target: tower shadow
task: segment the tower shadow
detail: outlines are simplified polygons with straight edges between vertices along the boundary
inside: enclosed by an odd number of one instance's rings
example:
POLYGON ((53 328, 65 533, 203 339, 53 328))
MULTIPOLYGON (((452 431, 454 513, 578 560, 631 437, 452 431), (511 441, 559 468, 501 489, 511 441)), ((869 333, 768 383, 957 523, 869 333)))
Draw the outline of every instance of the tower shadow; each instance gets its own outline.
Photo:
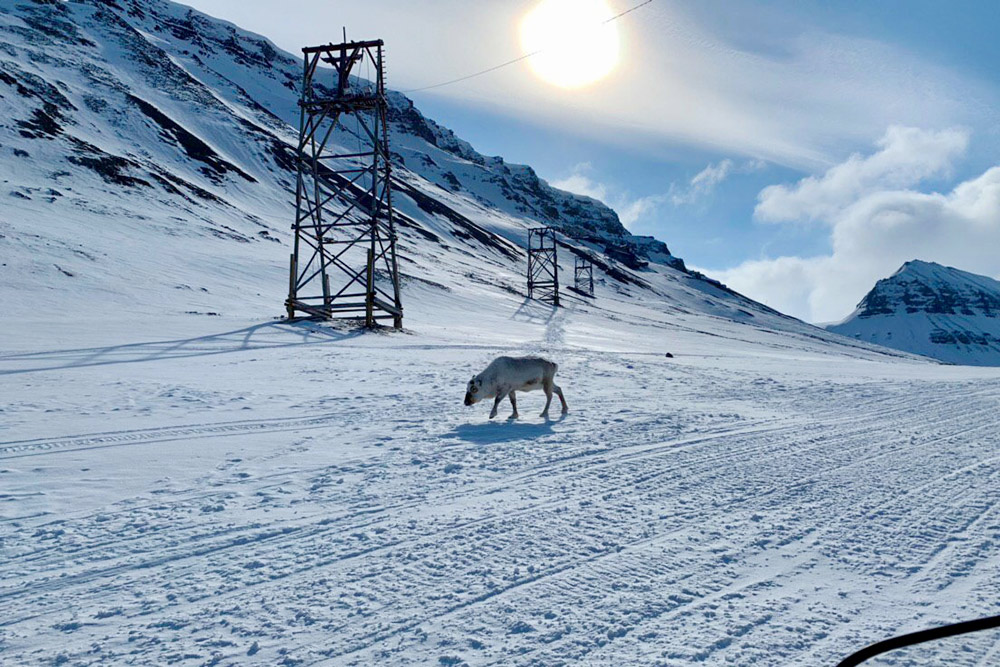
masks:
POLYGON ((543 325, 547 325, 553 318, 558 310, 556 306, 531 299, 525 298, 510 319, 515 321, 543 325))
POLYGON ((249 350, 260 350, 340 342, 360 336, 366 331, 362 328, 343 330, 319 327, 311 321, 279 322, 260 323, 239 329, 202 336, 169 340, 149 341, 101 347, 80 348, 0 355, 0 375, 13 375, 44 371, 107 365, 149 362, 161 360, 219 355, 249 350))

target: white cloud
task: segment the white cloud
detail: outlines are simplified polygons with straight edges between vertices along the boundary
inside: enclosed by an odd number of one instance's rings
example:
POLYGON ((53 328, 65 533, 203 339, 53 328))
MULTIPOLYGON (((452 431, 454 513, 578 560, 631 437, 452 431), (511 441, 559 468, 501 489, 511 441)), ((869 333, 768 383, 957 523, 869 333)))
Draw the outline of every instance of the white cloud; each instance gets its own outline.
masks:
POLYGON ((619 215, 619 217, 625 227, 632 230, 639 221, 647 217, 652 213, 663 203, 667 200, 667 195, 650 195, 636 199, 619 202, 614 208, 619 215))
POLYGON ((835 321, 847 316, 878 279, 888 276, 909 259, 927 260, 990 276, 1000 275, 1000 165, 945 192, 920 192, 911 188, 929 175, 945 172, 968 140, 964 133, 931 133, 895 127, 879 144, 880 150, 869 157, 854 156, 819 177, 809 177, 790 187, 781 186, 779 199, 773 199, 776 189, 760 201, 780 201, 783 206, 771 209, 778 220, 821 219, 831 225, 831 254, 807 258, 787 257, 749 261, 726 271, 707 271, 735 289, 778 309, 810 321, 835 321), (897 144, 923 149, 910 151, 896 150, 897 144))
POLYGON ((672 186, 670 200, 675 206, 691 205, 702 201, 713 193, 717 187, 733 173, 749 173, 763 169, 766 165, 765 161, 757 159, 748 160, 740 164, 736 164, 732 159, 726 158, 714 164, 710 163, 704 169, 694 176, 684 188, 672 186))
MULTIPOLYGON (((997 91, 992 82, 975 80, 884 41, 825 31, 822 22, 806 10, 780 13, 759 3, 735 4, 724 13, 710 12, 680 3, 657 2, 623 18, 617 25, 622 34, 623 58, 612 75, 593 86, 569 92, 541 82, 524 62, 455 84, 416 94, 417 105, 428 96, 444 97, 582 134, 588 138, 659 152, 681 143, 731 155, 742 155, 810 169, 826 166, 844 145, 857 146, 892 123, 939 128, 958 124, 987 127, 995 125, 997 91)), ((292 16, 283 4, 265 0, 189 0, 193 5, 267 34, 293 54, 305 43, 330 41, 332 26, 347 25, 349 36, 385 38, 391 87, 398 90, 433 84, 484 69, 521 55, 517 26, 533 1, 494 2, 385 0, 365 3, 331 3, 326 0, 301 0, 292 16)))
POLYGON ((737 164, 731 159, 727 158, 715 163, 711 163, 699 172, 683 187, 672 184, 669 192, 633 198, 629 193, 594 180, 590 175, 593 166, 588 162, 580 163, 575 166, 569 176, 549 183, 554 187, 593 198, 603 202, 615 210, 624 226, 630 230, 639 222, 650 217, 662 205, 668 203, 678 206, 695 204, 710 196, 718 185, 724 181, 733 173, 749 173, 764 168, 767 164, 760 160, 750 160, 737 164))
POLYGON ((576 164, 571 174, 565 178, 551 182, 550 185, 556 188, 577 194, 584 195, 603 202, 609 197, 608 189, 604 184, 594 181, 588 174, 592 169, 592 165, 588 162, 576 164))
POLYGON ((760 193, 755 211, 757 219, 769 222, 782 222, 825 219, 829 221, 840 212, 842 207, 868 194, 888 189, 912 187, 929 178, 949 173, 954 159, 964 153, 968 144, 968 131, 961 129, 950 129, 937 132, 893 125, 878 142, 879 151, 866 157, 854 153, 846 161, 831 168, 820 177, 814 176, 803 179, 793 186, 775 185, 767 187, 760 193))
POLYGON ((712 189, 726 178, 732 169, 734 163, 729 159, 724 159, 715 165, 710 164, 691 179, 691 183, 692 187, 708 190, 712 189))
POLYGON ((671 197, 671 201, 676 205, 692 204, 712 193, 717 186, 726 179, 733 168, 733 161, 727 158, 722 160, 716 164, 710 164, 692 178, 686 189, 674 193, 671 197))
POLYGON ((549 182, 553 187, 596 199, 611 207, 617 213, 622 224, 630 230, 635 224, 654 211, 657 207, 668 199, 667 195, 653 195, 635 198, 625 191, 610 187, 593 179, 590 175, 593 166, 588 162, 576 164, 569 176, 549 182))

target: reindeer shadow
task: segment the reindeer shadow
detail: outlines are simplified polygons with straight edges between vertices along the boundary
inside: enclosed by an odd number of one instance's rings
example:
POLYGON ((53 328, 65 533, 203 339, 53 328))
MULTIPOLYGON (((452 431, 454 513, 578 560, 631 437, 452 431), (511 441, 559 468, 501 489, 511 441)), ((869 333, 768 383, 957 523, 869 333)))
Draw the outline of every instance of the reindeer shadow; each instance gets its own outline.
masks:
POLYGON ((538 423, 532 423, 517 421, 509 421, 502 419, 485 423, 459 425, 443 436, 447 438, 452 438, 483 445, 522 440, 527 440, 554 434, 553 426, 564 419, 561 417, 556 420, 548 420, 538 423))

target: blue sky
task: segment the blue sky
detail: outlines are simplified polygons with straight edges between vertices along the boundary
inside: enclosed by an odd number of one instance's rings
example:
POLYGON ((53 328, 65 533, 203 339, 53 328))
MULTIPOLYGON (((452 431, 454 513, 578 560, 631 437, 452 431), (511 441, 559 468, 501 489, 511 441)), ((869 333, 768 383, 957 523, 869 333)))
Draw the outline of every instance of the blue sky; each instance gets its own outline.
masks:
MULTIPOLYGON (((684 260, 763 302, 810 321, 830 321, 846 316, 871 285, 907 260, 919 257, 1000 278, 1000 260, 973 246, 985 243, 1000 247, 1000 192, 993 188, 1000 137, 996 67, 1000 60, 1000 2, 900 0, 822 2, 818 0, 656 0, 619 21, 625 57, 610 77, 581 91, 565 91, 538 80, 524 62, 460 84, 410 94, 422 111, 472 143, 479 151, 530 165, 553 184, 597 196, 616 209, 633 232, 656 235, 684 260), (969 203, 956 193, 974 190, 979 198, 969 203)), ((298 0, 294 7, 265 0, 189 0, 196 8, 267 36, 286 50, 337 38, 342 24, 354 38, 380 36, 387 40, 390 86, 404 90, 448 80, 521 55, 517 24, 538 0, 428 0, 372 0, 362 3, 298 0)), ((615 11, 629 8, 638 0, 608 0, 615 11)))

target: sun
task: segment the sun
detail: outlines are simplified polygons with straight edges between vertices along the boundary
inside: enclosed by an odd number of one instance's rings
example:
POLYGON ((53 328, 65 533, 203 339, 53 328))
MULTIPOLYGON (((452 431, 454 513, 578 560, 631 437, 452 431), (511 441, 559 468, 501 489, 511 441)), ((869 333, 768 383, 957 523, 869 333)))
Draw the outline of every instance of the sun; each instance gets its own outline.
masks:
POLYGON ((543 0, 524 17, 521 24, 521 41, 524 52, 531 55, 528 61, 535 73, 546 82, 565 88, 580 88, 601 80, 613 71, 618 63, 620 51, 620 40, 612 9, 605 0, 543 0))

